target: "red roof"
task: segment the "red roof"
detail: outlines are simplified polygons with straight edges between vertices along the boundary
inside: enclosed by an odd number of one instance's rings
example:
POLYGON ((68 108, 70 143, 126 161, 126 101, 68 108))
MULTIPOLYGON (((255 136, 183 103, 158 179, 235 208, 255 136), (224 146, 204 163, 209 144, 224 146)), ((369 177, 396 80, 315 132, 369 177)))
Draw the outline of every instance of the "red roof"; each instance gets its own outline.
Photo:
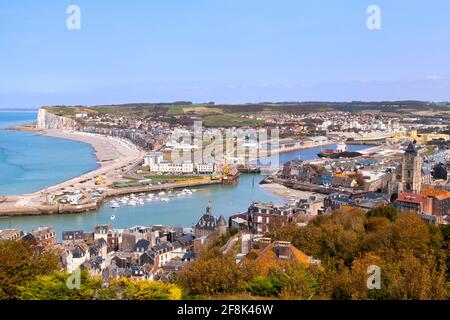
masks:
POLYGON ((400 193, 397 199, 397 201, 411 203, 419 204, 423 203, 424 199, 424 197, 418 194, 400 193))

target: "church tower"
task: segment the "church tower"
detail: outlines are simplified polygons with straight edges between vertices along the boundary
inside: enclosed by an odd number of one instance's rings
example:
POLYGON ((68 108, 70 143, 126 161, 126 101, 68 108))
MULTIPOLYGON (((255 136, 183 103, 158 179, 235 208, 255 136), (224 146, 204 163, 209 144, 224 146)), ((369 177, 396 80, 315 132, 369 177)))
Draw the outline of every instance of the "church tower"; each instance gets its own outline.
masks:
POLYGON ((408 146, 403 156, 402 167, 402 192, 418 194, 421 190, 421 181, 422 161, 421 157, 418 152, 413 141, 408 146))

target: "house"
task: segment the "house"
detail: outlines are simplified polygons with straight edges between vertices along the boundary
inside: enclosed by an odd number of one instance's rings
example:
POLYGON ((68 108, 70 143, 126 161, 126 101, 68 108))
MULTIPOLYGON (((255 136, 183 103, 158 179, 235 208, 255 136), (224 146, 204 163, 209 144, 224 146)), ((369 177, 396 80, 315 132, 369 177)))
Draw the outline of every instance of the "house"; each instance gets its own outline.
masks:
POLYGON ((120 231, 116 229, 109 229, 106 235, 106 240, 108 244, 112 249, 116 251, 119 250, 119 246, 121 242, 122 238, 122 235, 120 231))
POLYGON ((230 216, 229 221, 229 226, 230 230, 236 230, 240 231, 244 230, 248 230, 248 225, 247 214, 243 213, 240 213, 230 216))
POLYGON ((150 246, 150 241, 149 241, 145 239, 142 239, 137 242, 136 243, 134 249, 135 252, 142 252, 142 253, 148 250, 150 246))
POLYGON ((38 244, 45 246, 43 247, 54 245, 56 244, 56 233, 54 228, 50 227, 48 227, 40 226, 39 228, 35 229, 33 229, 31 233, 35 238, 38 244))
POLYGON ((343 206, 350 206, 354 205, 354 201, 351 197, 351 195, 338 193, 333 193, 329 195, 324 199, 324 207, 327 209, 332 211, 337 210, 343 206))
POLYGON ((19 229, 3 229, 5 230, 0 230, 0 240, 5 240, 14 241, 19 239, 24 236, 24 234, 23 230, 19 229))
POLYGON ((83 238, 83 232, 82 230, 78 230, 76 231, 63 231, 62 234, 62 240, 65 241, 72 242, 81 241, 85 240, 83 238))
POLYGON ((136 240, 136 235, 127 231, 126 231, 122 233, 122 234, 120 246, 120 250, 126 252, 130 252, 134 251, 136 244, 137 238, 136 240))
POLYGON ((408 211, 412 211, 417 213, 420 214, 423 212, 424 202, 424 197, 418 194, 404 193, 400 193, 397 198, 394 202, 394 206, 401 212, 408 211))
POLYGON ((144 267, 139 265, 133 264, 130 268, 131 275, 131 279, 136 281, 143 280, 147 278, 147 273, 144 267))
POLYGON ((90 256, 88 248, 83 242, 82 244, 80 244, 69 247, 69 249, 72 255, 72 271, 78 269, 84 262, 89 260, 90 256))
POLYGON ((94 228, 94 240, 96 240, 100 238, 104 238, 106 241, 108 233, 112 228, 112 226, 110 225, 95 225, 94 228))
POLYGON ((290 242, 284 241, 276 241, 272 242, 270 238, 260 238, 255 240, 257 244, 252 246, 254 248, 249 251, 253 254, 249 254, 244 258, 254 260, 257 265, 263 273, 268 273, 273 268, 279 266, 283 262, 287 262, 303 264, 305 266, 316 265, 320 265, 321 261, 312 258, 294 246, 290 242))
POLYGON ((178 237, 176 237, 174 242, 175 242, 179 243, 181 248, 185 251, 193 247, 193 244, 195 239, 195 235, 191 233, 178 237))
POLYGON ((450 192, 446 190, 433 188, 429 187, 424 187, 421 191, 420 195, 424 197, 424 202, 423 213, 429 215, 437 216, 437 217, 449 215, 450 211, 450 192))
POLYGON ((292 207, 286 205, 278 207, 271 203, 265 203, 253 202, 249 208, 247 212, 247 216, 249 231, 255 234, 265 234, 269 232, 269 227, 270 223, 283 224, 291 222, 294 220, 294 211, 292 207))

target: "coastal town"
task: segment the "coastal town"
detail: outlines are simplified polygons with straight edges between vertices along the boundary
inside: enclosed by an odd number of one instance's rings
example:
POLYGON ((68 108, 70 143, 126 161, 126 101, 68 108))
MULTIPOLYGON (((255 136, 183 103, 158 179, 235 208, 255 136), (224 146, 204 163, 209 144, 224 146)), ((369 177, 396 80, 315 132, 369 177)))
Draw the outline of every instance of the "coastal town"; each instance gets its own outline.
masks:
POLYGON ((133 279, 168 280, 195 259, 216 236, 227 236, 220 250, 225 254, 233 248, 236 262, 240 262, 251 252, 263 253, 266 247, 275 246, 278 253, 273 259, 294 258, 306 265, 321 263, 317 257, 309 256, 286 241, 270 241, 271 227, 293 223, 302 228, 317 216, 325 216, 342 209, 357 209, 365 212, 390 205, 400 212, 413 212, 428 224, 437 226, 448 224, 450 205, 450 191, 447 172, 450 158, 448 124, 444 118, 431 124, 408 118, 341 113, 318 112, 301 115, 265 115, 254 119, 273 125, 270 129, 287 138, 279 139, 275 152, 264 152, 270 138, 252 139, 246 132, 258 132, 262 127, 238 127, 232 136, 223 134, 229 129, 223 127, 201 128, 202 145, 195 144, 193 123, 187 125, 150 120, 146 122, 134 117, 106 115, 99 116, 76 112, 71 118, 57 115, 49 108, 39 110, 36 128, 40 133, 88 142, 93 145, 100 163, 100 168, 94 171, 31 195, 1 197, 0 215, 54 213, 72 213, 95 210, 101 205, 119 208, 169 201, 195 193, 198 186, 239 183, 239 175, 260 172, 266 177, 259 184, 284 198, 284 205, 255 201, 248 203, 248 210, 241 212, 222 212, 217 217, 210 202, 203 214, 198 212, 198 222, 190 226, 158 225, 115 228, 113 214, 109 224, 95 225, 92 230, 56 230, 50 226, 43 226, 27 231, 15 228, 0 230, 0 240, 23 241, 36 245, 44 251, 56 252, 63 268, 69 272, 82 268, 102 277, 106 283, 112 278, 128 277, 133 279), (311 160, 293 159, 269 168, 258 164, 259 157, 314 147, 322 150, 311 160), (216 154, 207 148, 215 144, 215 150, 232 139, 231 150, 216 154), (367 146, 357 152, 349 151, 349 146, 357 143, 367 146), (173 132, 178 130, 191 139, 173 139, 173 132), (189 156, 176 158, 182 152, 189 156), (62 234, 58 242, 57 232, 62 234))

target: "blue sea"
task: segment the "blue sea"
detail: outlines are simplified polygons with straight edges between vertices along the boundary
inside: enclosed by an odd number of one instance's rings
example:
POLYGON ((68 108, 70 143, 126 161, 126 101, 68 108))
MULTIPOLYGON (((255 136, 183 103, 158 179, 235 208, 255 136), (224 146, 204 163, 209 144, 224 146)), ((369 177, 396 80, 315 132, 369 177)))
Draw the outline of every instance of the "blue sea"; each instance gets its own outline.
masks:
POLYGON ((36 120, 37 112, 0 112, 0 195, 11 195, 35 192, 43 188, 53 185, 97 168, 98 164, 92 148, 89 144, 74 141, 43 136, 37 133, 13 131, 4 129, 13 125, 31 123, 36 120))

